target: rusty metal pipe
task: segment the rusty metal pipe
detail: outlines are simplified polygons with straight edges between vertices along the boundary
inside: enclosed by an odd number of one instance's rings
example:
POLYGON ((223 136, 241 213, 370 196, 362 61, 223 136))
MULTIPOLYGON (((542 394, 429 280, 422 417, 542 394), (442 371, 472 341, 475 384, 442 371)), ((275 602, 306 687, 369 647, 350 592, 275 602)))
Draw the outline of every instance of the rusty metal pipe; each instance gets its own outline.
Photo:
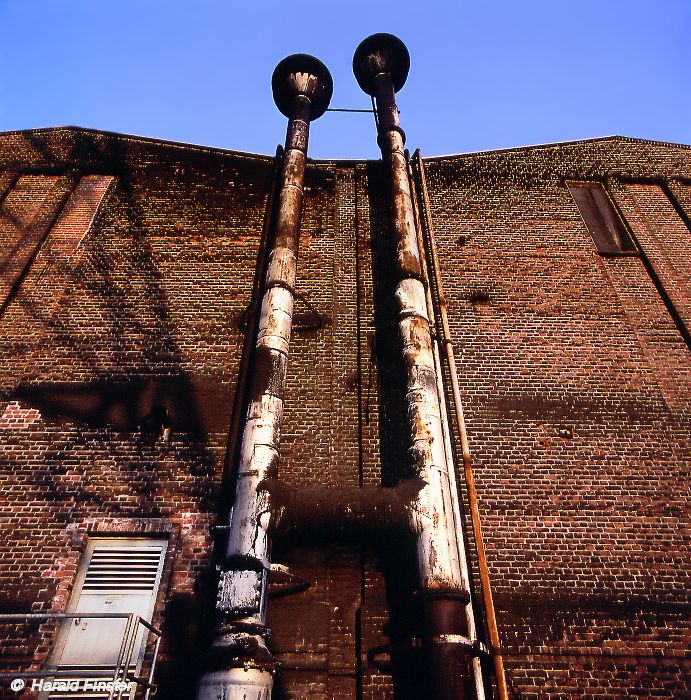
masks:
POLYGON ((270 565, 270 544, 262 514, 266 512, 266 494, 257 488, 262 481, 277 476, 285 381, 290 343, 303 193, 303 185, 310 122, 322 115, 328 106, 332 92, 332 79, 326 67, 313 56, 293 55, 283 60, 274 71, 272 82, 274 97, 279 110, 289 118, 280 183, 274 241, 269 253, 256 342, 253 355, 253 373, 236 474, 236 494, 230 518, 225 560, 220 578, 216 607, 222 621, 208 657, 209 669, 199 683, 197 700, 214 700, 219 697, 235 700, 266 700, 270 697, 276 665, 267 647, 266 606, 270 565))
POLYGON ((444 352, 448 365, 454 399, 455 416, 460 438, 464 465, 464 473, 477 551, 482 593, 489 635, 493 665, 499 700, 508 700, 508 688, 506 680, 488 569, 472 467, 472 461, 463 410, 455 358, 448 319, 446 301, 443 290, 434 236, 431 221, 431 211, 427 189, 425 167, 419 149, 414 156, 420 180, 424 210, 430 247, 430 255, 438 294, 440 317, 442 328, 444 352))
POLYGON ((430 674, 430 687, 434 698, 468 698, 469 672, 469 647, 464 619, 469 592, 463 578, 459 554, 464 546, 457 530, 454 514, 458 495, 451 486, 450 472, 453 468, 446 455, 431 333, 404 146, 405 137, 399 122, 395 94, 404 84, 409 66, 408 51, 399 39, 387 34, 378 34, 364 40, 356 50, 353 62, 355 76, 364 91, 375 97, 378 120, 378 141, 389 180, 391 225, 395 246, 396 297, 399 332, 402 340, 410 441, 410 457, 417 476, 425 483, 413 505, 417 528, 417 556, 420 585, 419 595, 424 607, 423 649, 430 674))
POLYGON ((266 513, 269 534, 272 539, 316 541, 349 541, 364 539, 369 544, 378 543, 394 534, 409 536, 413 531, 413 523, 411 519, 411 505, 416 499, 424 483, 418 479, 405 480, 392 488, 374 487, 344 486, 337 487, 289 484, 276 479, 266 479, 259 485, 259 490, 266 493, 268 500, 268 509, 266 513))
MULTIPOLYGON (((454 464, 452 438, 446 404, 446 397, 443 380, 443 374, 440 357, 438 333, 435 333, 433 348, 434 360, 437 373, 437 388, 440 405, 446 452, 449 464, 454 464)), ((432 328, 437 328, 428 270, 428 262, 427 257, 424 253, 425 249, 420 214, 417 204, 417 197, 413 197, 413 207, 418 238, 418 246, 422 256, 422 269, 424 278, 428 311, 432 328)), ((476 655, 471 662, 471 669, 477 700, 484 700, 485 696, 484 682, 481 663, 476 655)), ((465 606, 465 619, 467 627, 469 640, 474 643, 479 642, 472 600, 465 606)), ((462 546, 459 556, 464 584, 471 591, 470 576, 466 554, 462 546)), ((464 527, 461 517, 459 498, 454 500, 454 515, 458 532, 464 527)), ((454 469, 449 469, 449 476, 451 488, 454 493, 459 493, 454 469)), ((414 190, 414 181, 412 169, 409 158, 407 157, 409 180, 411 184, 411 189, 414 190)), ((432 274, 436 274, 434 268, 432 274)))
POLYGON ((264 218, 251 299, 246 312, 246 330, 235 393, 220 489, 218 513, 220 519, 227 520, 229 511, 232 506, 233 469, 241 436, 242 412, 245 406, 252 352, 256 341, 256 323, 259 304, 257 300, 262 291, 263 275, 265 271, 269 233, 271 229, 275 205, 277 183, 279 171, 283 158, 283 147, 278 145, 272 168, 264 218))

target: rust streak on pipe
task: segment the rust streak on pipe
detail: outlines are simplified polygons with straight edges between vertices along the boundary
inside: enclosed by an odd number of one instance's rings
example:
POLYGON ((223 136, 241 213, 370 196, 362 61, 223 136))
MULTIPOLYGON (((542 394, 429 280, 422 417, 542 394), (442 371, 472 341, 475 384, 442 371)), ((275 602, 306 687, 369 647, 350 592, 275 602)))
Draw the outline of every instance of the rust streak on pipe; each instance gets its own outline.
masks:
POLYGON ((357 48, 353 61, 355 76, 363 90, 375 98, 378 121, 378 140, 388 177, 391 231, 395 248, 393 270, 396 277, 395 294, 399 332, 403 345, 402 359, 405 377, 411 462, 417 475, 425 484, 413 506, 414 514, 418 521, 417 556, 420 588, 417 595, 424 613, 423 650, 427 665, 431 694, 436 700, 462 700, 468 693, 470 652, 466 637, 458 632, 465 632, 464 616, 469 594, 461 569, 463 543, 456 526, 454 499, 459 497, 451 488, 450 472, 453 468, 446 454, 432 338, 404 146, 404 134, 399 123, 395 94, 405 83, 409 66, 409 55, 403 43, 393 35, 379 34, 365 39, 357 48))
POLYGON ((232 506, 232 468, 237 452, 241 434, 242 412, 246 399, 247 388, 253 348, 256 341, 257 325, 258 298, 262 290, 262 276, 266 267, 266 259, 268 251, 268 244, 276 201, 276 193, 279 170, 283 155, 283 147, 278 145, 272 166, 263 224, 262 237, 260 241, 254 282, 250 302, 246 312, 245 325, 245 337, 239 367, 239 373, 234 396, 230 427, 228 433, 228 440, 219 492, 218 513, 219 518, 227 519, 229 511, 232 506))
MULTIPOLYGON (((437 372, 437 385, 448 461, 450 465, 455 465, 450 428, 450 423, 447 412, 445 392, 440 358, 438 333, 435 333, 434 344, 434 359, 437 372)), ((418 240, 418 246, 422 256, 422 268, 425 284, 427 304, 431 323, 433 328, 438 329, 435 314, 431 288, 429 283, 428 264, 423 237, 420 214, 417 202, 417 197, 413 195, 412 199, 418 240)), ((485 694, 484 683, 480 659, 476 656, 472 660, 472 670, 476 693, 478 700, 483 700, 485 694)), ((465 606, 465 615, 469 638, 473 641, 479 640, 472 603, 465 606)), ((465 585, 471 591, 469 568, 465 550, 464 546, 458 551, 465 585)), ((464 528, 458 499, 454 499, 454 514, 457 529, 460 533, 464 528)), ((458 492, 455 470, 453 466, 449 471, 449 479, 452 491, 458 492)), ((412 190, 414 186, 413 170, 406 151, 409 178, 412 190)), ((464 539, 463 545, 468 544, 464 539)))
POLYGON ((456 421, 461 443, 465 478, 477 551, 482 591, 490 641, 497 688, 500 700, 508 700, 508 691, 505 674, 486 556, 483 540, 469 445, 462 404, 456 364, 448 319, 446 301, 443 290, 434 235, 431 222, 431 209, 428 195, 425 170, 420 149, 415 152, 415 159, 419 173, 433 269, 437 288, 445 354, 448 363, 454 399, 456 421))

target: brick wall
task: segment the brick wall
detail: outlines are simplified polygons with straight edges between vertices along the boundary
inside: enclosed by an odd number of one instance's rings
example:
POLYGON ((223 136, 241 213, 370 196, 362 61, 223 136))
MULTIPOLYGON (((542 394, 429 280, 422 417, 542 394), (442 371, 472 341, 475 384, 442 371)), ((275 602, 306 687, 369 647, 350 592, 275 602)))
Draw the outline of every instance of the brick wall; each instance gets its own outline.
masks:
POLYGON ((45 235, 52 224, 71 188, 70 178, 65 177, 34 175, 26 175, 16 179, 12 187, 8 181, 8 188, 2 201, 2 212, 0 219, 0 306, 5 306, 18 283, 26 272, 31 261, 37 253, 45 235))
POLYGON ((659 186, 629 183, 629 178, 674 180, 691 167, 691 149, 656 146, 615 140, 429 161, 430 193, 480 499, 480 505, 507 664, 518 697, 679 697, 688 692, 689 669, 682 659, 688 627, 688 565, 684 557, 688 541, 680 525, 688 510, 690 350, 641 258, 601 258, 563 182, 569 179, 604 179, 660 281, 682 318, 688 311, 688 283, 684 261, 691 252, 691 234, 659 186), (477 292, 486 293, 488 300, 479 302, 477 292))
MULTIPOLYGON (((201 617, 197 597, 208 602, 208 572, 216 486, 220 481, 242 338, 238 320, 249 301, 272 159, 200 153, 190 159, 188 151, 86 134, 80 142, 72 131, 58 131, 45 138, 17 133, 0 136, 0 150, 12 167, 39 173, 22 175, 4 199, 2 214, 36 220, 54 187, 67 178, 54 169, 79 173, 73 191, 0 318, 4 342, 0 354, 0 452, 2 456, 0 515, 0 597, 4 613, 64 609, 67 598, 62 562, 83 552, 83 542, 75 549, 66 529, 97 518, 121 520, 166 519, 177 542, 168 555, 173 568, 155 621, 181 630, 190 645, 203 633, 193 629, 201 617), (142 434, 136 427, 156 404, 167 407, 174 427, 169 444, 154 434, 142 434), (43 190, 26 194, 28 185, 43 190)), ((161 672, 163 687, 180 687, 181 658, 190 660, 190 650, 170 637, 166 642, 161 672)), ((181 679, 192 687, 195 678, 181 679)))
MULTIPOLYGON (((688 581, 680 519, 688 506, 689 349, 678 326, 688 312, 689 197, 690 148, 621 139, 435 159, 427 162, 433 220, 448 303, 506 661, 517 697, 678 697, 688 691, 688 668, 680 657, 688 627, 688 581), (647 257, 601 258, 565 186, 565 179, 599 179, 605 182, 647 257)), ((155 621, 166 630, 159 676, 159 697, 191 695, 211 620, 213 589, 209 528, 213 524, 243 343, 240 319, 249 304, 273 165, 269 158, 72 129, 0 134, 1 251, 9 251, 18 235, 8 216, 34 221, 34 247, 0 317, 0 455, 0 600, 5 610, 64 610, 88 533, 163 526, 172 542, 155 621), (170 443, 137 427, 156 404, 167 408, 173 427, 170 443), (61 186, 62 199, 52 218, 38 216, 61 186)), ((383 175, 377 163, 318 162, 308 166, 298 274, 297 328, 291 347, 281 448, 280 477, 294 484, 355 485, 393 484, 405 467, 397 339, 391 316, 390 256, 383 175)), ((424 698, 418 654, 411 642, 418 621, 410 596, 415 585, 410 548, 393 541, 381 551, 369 546, 283 545, 272 556, 310 587, 269 602, 272 647, 283 664, 275 696, 289 698, 424 698)))

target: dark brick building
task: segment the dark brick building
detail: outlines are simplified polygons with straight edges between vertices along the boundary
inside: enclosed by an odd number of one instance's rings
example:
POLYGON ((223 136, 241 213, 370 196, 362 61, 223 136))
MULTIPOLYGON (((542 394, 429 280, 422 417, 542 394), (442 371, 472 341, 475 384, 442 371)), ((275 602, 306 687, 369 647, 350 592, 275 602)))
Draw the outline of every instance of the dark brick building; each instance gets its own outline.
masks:
MULTIPOLYGON (((691 392, 691 147, 613 137, 424 160, 430 216, 449 314, 505 664, 515 698, 681 698, 689 695, 688 469, 691 392)), ((74 612, 79 590, 99 589, 82 567, 91 542, 137 551, 142 542, 164 542, 159 558, 137 570, 153 572, 154 625, 164 630, 156 671, 159 698, 192 698, 211 624, 214 584, 213 525, 225 521, 232 470, 229 446, 243 408, 242 377, 247 371, 246 331, 251 324, 264 242, 271 229, 271 191, 277 169, 273 158, 73 128, 0 133, 0 484, 0 613, 74 612)), ((385 192, 380 162, 309 161, 300 245, 296 317, 287 381, 279 474, 287 483, 338 487, 393 484, 403 459, 392 323, 386 301, 389 270, 385 192)), ((329 543, 284 542, 272 558, 286 567, 268 604, 273 650, 281 665, 275 698, 420 698, 415 613, 407 595, 409 568, 403 544, 329 543)), ((37 670, 52 659, 65 625, 93 624, 75 617, 66 623, 44 620, 0 624, 3 670, 37 670)), ((422 211, 422 182, 413 177, 422 211)))

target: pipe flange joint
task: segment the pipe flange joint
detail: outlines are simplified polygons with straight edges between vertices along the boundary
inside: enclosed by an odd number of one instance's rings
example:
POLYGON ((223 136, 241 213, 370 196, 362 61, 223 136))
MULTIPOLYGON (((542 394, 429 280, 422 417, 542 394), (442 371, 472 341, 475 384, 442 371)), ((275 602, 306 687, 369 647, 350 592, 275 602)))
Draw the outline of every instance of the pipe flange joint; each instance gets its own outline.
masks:
POLYGON ((282 288, 289 292, 293 297, 298 297, 300 296, 296 289, 286 281, 279 279, 273 279, 266 282, 263 288, 265 292, 273 288, 282 288))
POLYGON ((469 591, 457 589, 427 588, 417 590, 414 594, 415 599, 422 602, 441 600, 453 600, 458 601, 466 605, 471 602, 471 595, 469 591))
POLYGON ((255 557, 244 555, 232 554, 226 558, 223 567, 223 571, 251 571, 262 572, 265 568, 263 562, 255 557))
POLYGON ((230 668, 241 668, 246 671, 253 670, 257 670, 269 673, 274 677, 280 669, 282 663, 277 660, 267 661, 260 661, 253 659, 237 659, 235 660, 230 660, 225 667, 230 668))
POLYGON ((246 671, 254 670, 269 673, 273 676, 279 671, 281 665, 279 661, 273 658, 267 659, 263 659, 232 657, 227 650, 212 649, 209 654, 205 664, 208 671, 218 671, 232 669, 243 669, 246 671))
POLYGON ((462 647, 469 655, 479 657, 488 657, 490 654, 488 648, 479 640, 472 640, 462 635, 449 633, 450 634, 441 634, 432 638, 431 640, 433 644, 442 645, 456 645, 462 647))
POLYGON ((219 634, 223 635, 238 634, 259 635, 266 639, 267 641, 271 639, 272 633, 271 629, 265 625, 254 623, 248 623, 233 621, 223 625, 219 629, 219 634))
POLYGON ((398 125, 394 125, 383 128, 380 127, 377 137, 377 144, 379 148, 383 150, 384 138, 384 134, 388 132, 392 131, 400 133, 404 146, 406 142, 406 135, 404 130, 398 125))

